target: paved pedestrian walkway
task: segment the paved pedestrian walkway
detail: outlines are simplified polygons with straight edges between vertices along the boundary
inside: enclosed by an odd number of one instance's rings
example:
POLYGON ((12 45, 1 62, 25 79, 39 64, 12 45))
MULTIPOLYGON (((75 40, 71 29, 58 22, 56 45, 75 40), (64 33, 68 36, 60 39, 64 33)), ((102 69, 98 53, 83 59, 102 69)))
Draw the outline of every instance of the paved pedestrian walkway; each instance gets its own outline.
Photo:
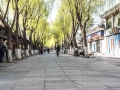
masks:
POLYGON ((58 57, 53 53, 49 53, 51 54, 36 55, 32 57, 28 57, 27 59, 19 60, 13 64, 4 69, 0 70, 0 90, 120 90, 120 67, 115 65, 104 63, 103 62, 108 60, 101 57, 92 58, 88 58, 76 57, 69 55, 64 55, 60 54, 60 57, 58 57))

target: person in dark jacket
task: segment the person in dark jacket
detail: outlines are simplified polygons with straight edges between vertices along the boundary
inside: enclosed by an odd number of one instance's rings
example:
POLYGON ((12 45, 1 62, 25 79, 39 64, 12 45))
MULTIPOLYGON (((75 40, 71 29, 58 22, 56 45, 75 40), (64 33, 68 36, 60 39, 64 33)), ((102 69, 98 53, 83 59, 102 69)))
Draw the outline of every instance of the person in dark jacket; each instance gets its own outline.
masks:
POLYGON ((49 55, 50 50, 49 47, 47 50, 47 51, 49 55))
POLYGON ((3 62, 4 54, 6 47, 2 41, 2 39, 0 39, 0 62, 3 62))
POLYGON ((58 44, 56 50, 57 56, 59 56, 60 48, 60 46, 58 44))

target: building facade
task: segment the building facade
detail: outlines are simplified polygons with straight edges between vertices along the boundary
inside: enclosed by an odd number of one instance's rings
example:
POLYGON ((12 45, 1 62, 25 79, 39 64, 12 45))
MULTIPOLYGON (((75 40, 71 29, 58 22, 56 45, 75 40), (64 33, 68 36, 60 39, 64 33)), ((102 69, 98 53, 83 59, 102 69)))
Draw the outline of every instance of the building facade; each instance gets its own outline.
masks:
POLYGON ((115 0, 112 5, 112 2, 111 5, 112 7, 106 11, 103 15, 100 16, 104 19, 105 19, 106 23, 106 27, 105 31, 104 35, 105 33, 105 38, 104 38, 106 42, 106 52, 107 54, 120 55, 120 0, 115 0))
POLYGON ((108 30, 106 30, 106 53, 110 54, 119 55, 120 55, 120 28, 119 27, 116 27, 112 28, 108 30))
POLYGON ((101 52, 103 52, 104 38, 104 28, 96 27, 95 28, 91 30, 87 33, 87 38, 86 36, 87 40, 88 46, 89 51, 94 51, 103 53, 101 52))

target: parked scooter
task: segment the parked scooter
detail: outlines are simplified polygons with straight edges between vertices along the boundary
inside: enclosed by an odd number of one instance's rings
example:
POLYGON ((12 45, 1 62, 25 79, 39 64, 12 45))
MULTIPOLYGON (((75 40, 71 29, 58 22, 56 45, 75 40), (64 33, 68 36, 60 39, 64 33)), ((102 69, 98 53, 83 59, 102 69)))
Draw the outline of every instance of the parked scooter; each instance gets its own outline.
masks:
POLYGON ((77 56, 83 56, 84 58, 84 50, 79 50, 78 48, 74 50, 74 54, 72 55, 77 56))
POLYGON ((64 54, 68 54, 68 52, 65 48, 64 50, 64 54))

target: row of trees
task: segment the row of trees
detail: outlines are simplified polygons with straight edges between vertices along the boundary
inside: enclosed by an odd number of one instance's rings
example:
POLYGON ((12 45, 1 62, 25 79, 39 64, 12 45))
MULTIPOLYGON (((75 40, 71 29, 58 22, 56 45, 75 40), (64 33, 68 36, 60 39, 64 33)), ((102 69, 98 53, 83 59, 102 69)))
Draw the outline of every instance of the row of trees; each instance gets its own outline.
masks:
MULTIPOLYGON (((61 3, 58 12, 56 20, 50 24, 49 23, 47 20, 48 17, 52 7, 52 2, 55 0, 1 0, 0 3, 0 20, 2 23, 0 26, 7 30, 8 51, 8 56, 9 62, 12 62, 12 50, 11 37, 12 33, 14 33, 15 39, 15 51, 16 57, 17 59, 21 59, 24 55, 23 53, 25 52, 25 56, 30 56, 29 55, 28 50, 27 36, 29 36, 30 46, 31 54, 35 54, 32 52, 36 49, 42 48, 42 47, 46 45, 49 46, 51 42, 52 43, 57 43, 62 44, 63 47, 68 48, 70 47, 68 46, 77 47, 77 45, 75 37, 78 30, 79 29, 81 30, 83 39, 83 43, 85 47, 85 50, 86 56, 88 55, 86 39, 86 31, 92 21, 92 14, 96 12, 97 11, 97 7, 102 5, 104 2, 104 0, 61 0, 61 3), (18 39, 20 36, 21 38, 21 47, 20 47, 18 39)), ((53 44, 52 44, 53 46, 55 45, 53 44)))
POLYGON ((61 41, 62 44, 64 41, 64 47, 72 45, 70 46, 74 47, 77 47, 76 39, 75 39, 77 31, 80 29, 82 33, 83 43, 85 50, 85 56, 88 57, 88 52, 86 38, 86 32, 88 27, 89 29, 89 27, 92 22, 92 14, 97 12, 100 7, 101 6, 103 5, 105 0, 61 0, 61 6, 60 6, 56 21, 54 22, 53 29, 54 27, 56 31, 53 32, 56 32, 55 37, 60 37, 56 39, 57 41, 55 42, 61 41), (58 32, 62 32, 58 34, 57 34, 58 32), (62 38, 60 39, 59 41, 59 38, 62 38), (57 30, 56 28, 57 26, 57 30))
POLYGON ((54 0, 1 0, 0 3, 0 21, 3 23, 0 26, 3 27, 4 30, 7 30, 7 34, 8 50, 8 61, 11 62, 12 62, 12 46, 11 39, 12 33, 14 33, 15 39, 15 50, 16 58, 19 59, 23 58, 25 51, 25 56, 29 56, 28 49, 27 36, 29 36, 30 45, 31 53, 34 54, 33 51, 34 50, 37 48, 43 47, 47 40, 50 36, 50 34, 48 32, 49 28, 49 24, 48 23, 47 18, 51 10, 50 4, 51 6, 53 1, 54 0), (20 47, 18 39, 20 36, 21 38, 21 47, 20 47))

